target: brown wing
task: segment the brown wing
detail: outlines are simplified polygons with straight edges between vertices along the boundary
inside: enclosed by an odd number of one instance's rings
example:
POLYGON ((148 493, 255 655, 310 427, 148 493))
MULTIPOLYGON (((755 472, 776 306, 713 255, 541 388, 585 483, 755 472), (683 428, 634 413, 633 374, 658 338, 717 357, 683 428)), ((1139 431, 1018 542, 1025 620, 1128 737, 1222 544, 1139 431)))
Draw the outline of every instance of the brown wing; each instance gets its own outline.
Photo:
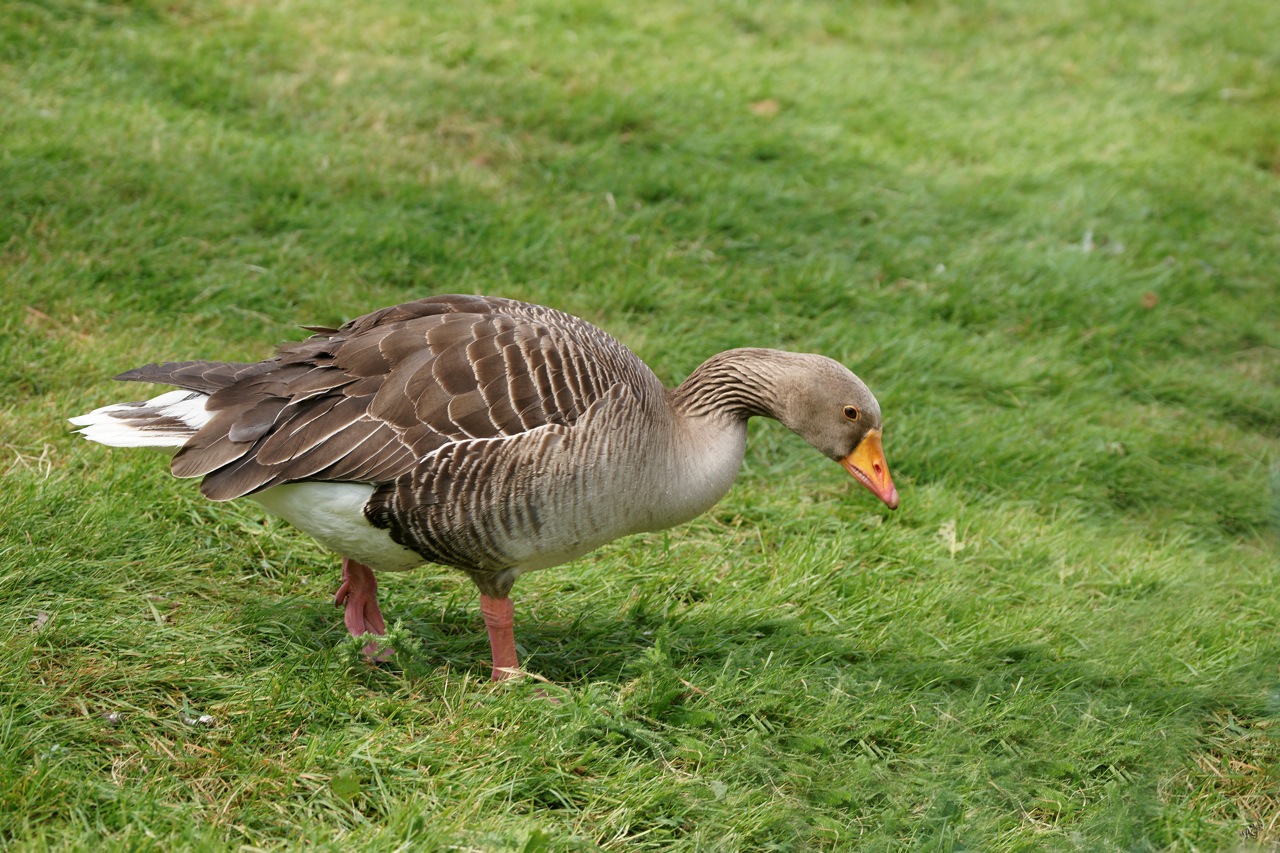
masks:
POLYGON ((311 479, 384 483, 411 472, 417 461, 450 442, 517 434, 545 424, 570 425, 612 386, 623 382, 640 394, 662 393, 659 381, 637 357, 609 335, 586 322, 551 309, 503 299, 465 296, 440 296, 383 309, 297 343, 283 345, 274 358, 254 365, 194 363, 143 368, 120 377, 160 381, 200 390, 221 382, 205 405, 213 416, 174 457, 171 470, 180 477, 204 476, 201 491, 217 501, 238 497, 284 482, 311 479), (205 384, 196 388, 191 377, 201 377, 205 384), (175 368, 171 378, 161 378, 168 367, 175 368))

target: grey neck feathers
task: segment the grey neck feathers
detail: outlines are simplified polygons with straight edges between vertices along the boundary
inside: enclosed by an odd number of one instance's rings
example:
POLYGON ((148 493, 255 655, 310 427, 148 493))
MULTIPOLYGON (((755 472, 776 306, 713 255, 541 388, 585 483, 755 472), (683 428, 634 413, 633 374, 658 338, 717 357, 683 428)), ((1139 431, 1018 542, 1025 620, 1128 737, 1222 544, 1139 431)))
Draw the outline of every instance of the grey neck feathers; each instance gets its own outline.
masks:
POLYGON ((784 396, 785 380, 792 354, 774 350, 755 348, 740 348, 719 353, 702 364, 677 388, 671 392, 672 408, 688 417, 718 416, 744 420, 753 416, 778 417, 778 406, 784 396))

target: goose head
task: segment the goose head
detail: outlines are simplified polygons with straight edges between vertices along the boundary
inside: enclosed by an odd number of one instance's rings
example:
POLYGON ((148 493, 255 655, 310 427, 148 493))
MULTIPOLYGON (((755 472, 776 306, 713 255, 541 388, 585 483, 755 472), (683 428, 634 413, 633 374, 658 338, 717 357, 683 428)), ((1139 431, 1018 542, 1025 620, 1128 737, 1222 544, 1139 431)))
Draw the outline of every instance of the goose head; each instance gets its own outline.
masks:
POLYGON ((883 423, 878 401, 864 383, 843 364, 820 355, 790 354, 793 358, 785 368, 779 382, 775 382, 776 405, 773 414, 779 421, 825 455, 836 461, 891 509, 897 509, 899 497, 891 477, 882 446, 883 423))

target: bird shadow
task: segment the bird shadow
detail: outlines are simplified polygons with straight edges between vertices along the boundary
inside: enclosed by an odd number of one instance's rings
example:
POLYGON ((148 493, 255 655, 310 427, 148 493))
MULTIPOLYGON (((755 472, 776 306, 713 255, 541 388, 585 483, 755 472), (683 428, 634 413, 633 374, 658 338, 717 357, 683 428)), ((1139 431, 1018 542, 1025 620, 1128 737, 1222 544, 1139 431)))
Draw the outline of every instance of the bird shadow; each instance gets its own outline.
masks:
MULTIPOLYGON (((978 693, 995 693, 1026 681, 1030 688, 1088 697, 1105 693, 1154 715, 1203 713, 1238 702, 1238 690, 1228 695, 1211 685, 1170 684, 1155 671, 1113 672, 1104 662, 1064 655, 1047 641, 1008 639, 970 646, 967 655, 936 656, 899 646, 862 644, 847 628, 815 621, 802 613, 748 616, 738 612, 719 614, 709 607, 689 607, 678 612, 662 611, 640 600, 620 614, 616 609, 580 612, 568 620, 526 618, 516 628, 523 669, 573 694, 596 685, 622 684, 653 674, 655 653, 672 681, 697 692, 695 684, 724 676, 751 678, 767 669, 788 668, 788 679, 838 679, 851 686, 870 685, 912 696, 926 695, 968 701, 978 693)), ((409 646, 376 668, 415 681, 446 670, 486 682, 490 672, 488 638, 478 612, 463 596, 450 596, 440 603, 403 607, 395 629, 410 639, 409 646)), ((263 642, 278 643, 287 626, 288 638, 307 647, 332 649, 349 642, 338 609, 311 600, 281 599, 265 604, 253 620, 274 626, 263 642)))

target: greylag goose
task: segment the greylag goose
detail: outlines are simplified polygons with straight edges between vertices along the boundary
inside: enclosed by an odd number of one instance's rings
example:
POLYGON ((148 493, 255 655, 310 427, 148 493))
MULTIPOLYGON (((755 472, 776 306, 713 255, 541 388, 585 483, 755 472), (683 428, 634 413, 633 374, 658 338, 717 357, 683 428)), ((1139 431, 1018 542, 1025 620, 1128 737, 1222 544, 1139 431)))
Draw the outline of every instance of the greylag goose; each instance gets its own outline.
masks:
MULTIPOLYGON (((510 590, 521 573, 565 563, 621 536, 678 525, 708 510, 729 490, 743 461, 748 417, 774 417, 847 470, 892 510, 899 501, 882 449, 882 415, 876 398, 848 368, 826 357, 749 347, 713 355, 672 391, 630 350, 596 326, 551 308, 499 298, 447 294, 385 308, 334 328, 308 327, 313 337, 281 346, 274 357, 255 363, 195 361, 146 365, 114 377, 178 387, 149 400, 105 406, 71 421, 85 438, 111 446, 169 448, 176 477, 202 477, 201 492, 216 502, 248 496, 342 556, 342 581, 335 597, 352 636, 385 635, 374 572, 406 570, 431 562, 464 570, 478 588, 492 652, 492 678, 498 681, 519 671, 510 590)), ((364 654, 382 660, 389 651, 370 641, 364 654)))

